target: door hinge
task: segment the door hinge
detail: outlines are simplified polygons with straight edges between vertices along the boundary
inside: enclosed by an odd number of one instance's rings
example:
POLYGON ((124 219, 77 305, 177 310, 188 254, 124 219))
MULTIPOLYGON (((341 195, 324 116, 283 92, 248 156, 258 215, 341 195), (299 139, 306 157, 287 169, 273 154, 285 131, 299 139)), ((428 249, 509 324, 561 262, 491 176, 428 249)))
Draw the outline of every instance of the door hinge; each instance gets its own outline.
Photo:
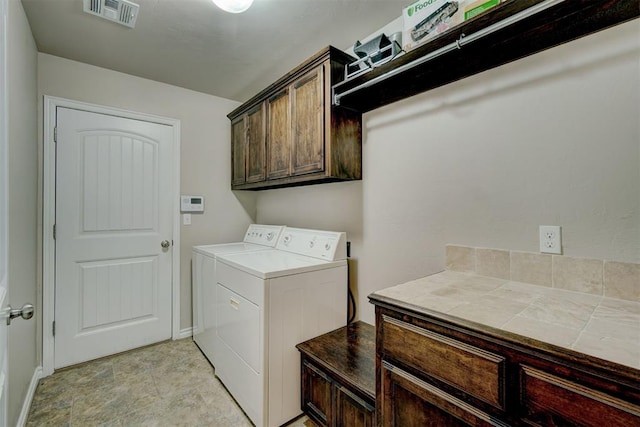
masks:
POLYGON ((57 127, 54 127, 54 142, 57 143, 57 127))
POLYGON ((52 324, 52 335, 55 336, 55 321, 53 321, 52 324))
POLYGON ((53 238, 55 241, 56 237, 56 224, 54 224, 53 227, 53 238))

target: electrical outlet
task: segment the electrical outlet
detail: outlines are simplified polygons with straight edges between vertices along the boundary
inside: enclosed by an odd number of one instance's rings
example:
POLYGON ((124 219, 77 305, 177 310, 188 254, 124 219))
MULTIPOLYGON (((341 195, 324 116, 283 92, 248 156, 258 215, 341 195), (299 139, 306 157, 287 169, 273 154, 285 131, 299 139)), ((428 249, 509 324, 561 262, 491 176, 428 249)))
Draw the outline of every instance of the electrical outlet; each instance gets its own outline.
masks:
POLYGON ((540 244, 540 252, 545 253, 558 254, 562 253, 561 226, 539 226, 540 244))

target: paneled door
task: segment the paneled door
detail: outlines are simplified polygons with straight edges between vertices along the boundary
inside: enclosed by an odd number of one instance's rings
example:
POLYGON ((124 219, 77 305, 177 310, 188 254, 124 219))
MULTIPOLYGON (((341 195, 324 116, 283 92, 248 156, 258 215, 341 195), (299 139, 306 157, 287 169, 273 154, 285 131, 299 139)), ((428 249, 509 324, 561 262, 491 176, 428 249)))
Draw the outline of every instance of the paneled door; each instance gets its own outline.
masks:
POLYGON ((323 66, 320 66, 298 80, 293 84, 292 95, 293 104, 292 109, 293 136, 291 168, 292 175, 300 175, 324 170, 324 108, 324 70, 323 66))
POLYGON ((265 108, 263 102, 248 112, 245 119, 247 128, 246 129, 247 140, 246 143, 246 183, 264 181, 266 171, 265 164, 265 153, 266 149, 265 138, 265 108))
POLYGON ((266 139, 267 147, 267 179, 275 179, 290 176, 291 153, 291 110, 290 87, 286 87, 271 97, 267 100, 267 135, 266 139))
POLYGON ((54 362, 55 368, 63 367, 171 338, 172 294, 172 154, 173 135, 172 126, 61 107, 57 107, 56 126, 56 213, 55 242, 56 246, 54 362))
POLYGON ((231 152, 232 160, 232 185, 240 185, 246 183, 246 143, 247 137, 245 121, 245 117, 242 116, 231 123, 232 145, 231 152))

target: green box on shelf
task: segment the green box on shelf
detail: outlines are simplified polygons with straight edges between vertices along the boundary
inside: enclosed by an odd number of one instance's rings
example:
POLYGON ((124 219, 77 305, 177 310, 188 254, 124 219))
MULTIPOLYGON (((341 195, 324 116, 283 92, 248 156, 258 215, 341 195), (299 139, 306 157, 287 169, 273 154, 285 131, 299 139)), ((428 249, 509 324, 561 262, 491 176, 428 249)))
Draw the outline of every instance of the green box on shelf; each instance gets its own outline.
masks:
POLYGON ((408 51, 424 43, 442 33, 499 5, 503 0, 422 0, 418 0, 403 9, 402 13, 403 23, 403 50, 408 51))

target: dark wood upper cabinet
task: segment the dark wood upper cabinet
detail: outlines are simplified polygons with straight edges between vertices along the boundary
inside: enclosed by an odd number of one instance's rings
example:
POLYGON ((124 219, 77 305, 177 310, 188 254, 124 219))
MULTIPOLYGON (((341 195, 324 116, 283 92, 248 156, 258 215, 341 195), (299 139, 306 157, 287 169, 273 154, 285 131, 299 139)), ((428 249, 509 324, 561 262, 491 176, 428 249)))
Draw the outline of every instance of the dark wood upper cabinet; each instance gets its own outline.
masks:
POLYGON ((232 190, 254 190, 340 181, 361 179, 361 114, 338 106, 331 106, 331 87, 343 79, 345 65, 356 59, 332 47, 327 47, 229 114, 232 128, 232 190), (246 179, 241 180, 242 172, 237 169, 246 169, 246 179), (236 123, 240 120, 245 121, 244 129, 236 123), (238 136, 242 131, 246 137, 238 136), (245 145, 241 148, 242 140, 245 145))
POLYGON ((347 180, 361 179, 361 114, 374 109, 455 81, 636 18, 640 15, 639 0, 581 0, 559 2, 515 22, 509 22, 493 32, 478 38, 474 34, 537 7, 545 6, 545 0, 507 0, 493 9, 443 33, 431 41, 368 72, 344 82, 344 67, 356 59, 332 47, 327 47, 287 74, 228 115, 232 128, 232 189, 249 189, 253 190, 347 180), (457 44, 457 49, 448 49, 466 38, 468 42, 457 44))

